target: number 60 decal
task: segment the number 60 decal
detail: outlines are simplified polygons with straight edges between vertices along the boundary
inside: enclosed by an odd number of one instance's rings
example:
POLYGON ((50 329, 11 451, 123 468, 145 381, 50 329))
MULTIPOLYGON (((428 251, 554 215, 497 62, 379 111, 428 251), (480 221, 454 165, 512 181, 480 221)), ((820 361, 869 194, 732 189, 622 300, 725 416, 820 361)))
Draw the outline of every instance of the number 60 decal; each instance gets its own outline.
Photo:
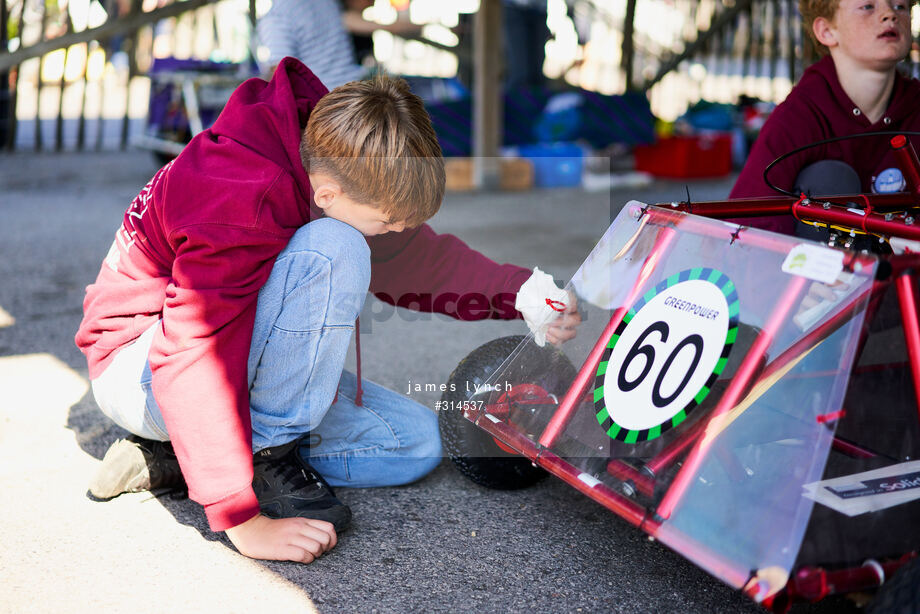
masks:
POLYGON ((672 275, 645 294, 627 313, 610 339, 597 371, 594 399, 598 422, 611 438, 628 443, 649 441, 683 422, 691 411, 705 399, 719 374, 723 371, 736 337, 739 308, 737 293, 733 284, 722 272, 708 268, 694 268, 672 275))

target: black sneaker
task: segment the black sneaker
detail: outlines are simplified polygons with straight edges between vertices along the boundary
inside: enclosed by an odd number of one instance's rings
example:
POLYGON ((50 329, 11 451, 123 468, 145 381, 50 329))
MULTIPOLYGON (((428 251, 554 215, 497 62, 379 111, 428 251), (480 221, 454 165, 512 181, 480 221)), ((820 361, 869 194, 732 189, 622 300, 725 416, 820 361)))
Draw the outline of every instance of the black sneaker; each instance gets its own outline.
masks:
POLYGON ((89 487, 89 493, 98 500, 108 500, 121 494, 161 489, 176 491, 183 491, 187 490, 175 453, 170 443, 145 439, 131 434, 128 438, 115 441, 107 451, 97 472, 89 487))
POLYGON ((254 454, 253 461, 254 472, 253 487, 263 514, 272 518, 299 517, 329 521, 338 533, 344 530, 350 525, 352 515, 350 508, 337 499, 332 489, 301 455, 298 450, 299 439, 287 444, 264 449, 254 454))

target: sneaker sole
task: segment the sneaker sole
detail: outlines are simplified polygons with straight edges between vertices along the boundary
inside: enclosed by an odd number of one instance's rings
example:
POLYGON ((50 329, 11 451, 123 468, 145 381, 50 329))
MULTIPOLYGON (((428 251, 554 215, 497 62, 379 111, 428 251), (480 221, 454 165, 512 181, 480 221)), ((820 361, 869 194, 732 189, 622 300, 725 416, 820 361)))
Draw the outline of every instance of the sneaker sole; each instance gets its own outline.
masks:
POLYGON ((105 500, 110 499, 127 492, 137 492, 149 489, 150 484, 149 473, 144 455, 137 445, 127 440, 119 440, 112 445, 106 453, 98 470, 89 487, 90 493, 98 499, 105 500))

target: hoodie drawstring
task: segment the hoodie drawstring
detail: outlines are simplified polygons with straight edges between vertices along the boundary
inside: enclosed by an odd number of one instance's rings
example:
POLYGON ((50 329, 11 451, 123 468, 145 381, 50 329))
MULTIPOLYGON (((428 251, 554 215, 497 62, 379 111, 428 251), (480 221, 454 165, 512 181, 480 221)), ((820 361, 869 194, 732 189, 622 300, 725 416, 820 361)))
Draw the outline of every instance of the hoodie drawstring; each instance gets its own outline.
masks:
POLYGON ((363 394, 361 372, 360 330, 360 318, 357 318, 355 322, 355 334, 356 356, 356 377, 357 381, 356 388, 356 392, 354 401, 356 406, 362 406, 362 398, 363 394))

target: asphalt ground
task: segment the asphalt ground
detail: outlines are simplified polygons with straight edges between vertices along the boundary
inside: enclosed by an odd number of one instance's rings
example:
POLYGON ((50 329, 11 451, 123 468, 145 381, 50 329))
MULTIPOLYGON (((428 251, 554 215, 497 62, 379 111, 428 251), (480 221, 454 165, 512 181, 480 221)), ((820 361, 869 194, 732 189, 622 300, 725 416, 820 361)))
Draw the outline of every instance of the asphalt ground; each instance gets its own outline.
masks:
MULTIPOLYGON (((761 608, 554 477, 521 492, 490 491, 467 481, 446 460, 423 481, 394 489, 339 489, 340 498, 352 507, 356 519, 335 549, 311 565, 253 561, 239 555, 224 535, 209 532, 201 507, 188 500, 137 494, 99 504, 85 497, 86 485, 109 444, 125 434, 98 411, 89 391, 85 361, 73 343, 85 287, 95 276, 126 206, 157 168, 148 152, 0 154, 0 410, 0 612, 121 611, 144 612, 406 612, 761 612, 761 608)), ((700 182, 656 182, 646 187, 588 192, 580 189, 548 189, 517 193, 451 193, 432 223, 437 231, 454 233, 496 260, 541 268, 560 280, 568 280, 626 200, 661 202, 684 198, 688 188, 694 200, 725 198, 733 180, 729 178, 700 182)), ((457 322, 446 318, 398 311, 370 298, 362 317, 362 349, 364 377, 407 394, 410 383, 441 384, 467 352, 495 337, 526 332, 522 322, 457 322)), ((836 599, 819 607, 796 607, 795 612, 845 612, 848 604, 836 599)), ((415 399, 433 408, 437 392, 412 392, 415 399)))

